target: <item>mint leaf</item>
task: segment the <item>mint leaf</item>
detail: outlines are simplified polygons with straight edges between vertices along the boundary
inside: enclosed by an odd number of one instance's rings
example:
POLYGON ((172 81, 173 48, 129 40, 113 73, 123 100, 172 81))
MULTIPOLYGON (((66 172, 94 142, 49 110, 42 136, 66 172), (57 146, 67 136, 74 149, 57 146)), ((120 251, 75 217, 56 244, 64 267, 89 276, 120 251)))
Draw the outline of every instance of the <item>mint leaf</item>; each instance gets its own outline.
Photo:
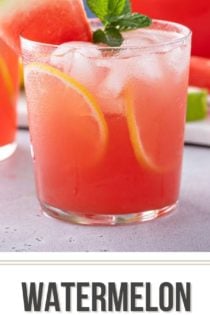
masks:
POLYGON ((96 30, 93 34, 93 42, 96 43, 102 43, 106 44, 107 43, 106 40, 106 36, 104 31, 100 29, 98 30, 96 30))
POLYGON ((93 33, 93 39, 94 43, 102 43, 106 44, 111 47, 118 47, 122 45, 123 39, 121 34, 120 31, 115 28, 107 28, 104 30, 98 30, 93 33))
POLYGON ((104 26, 104 29, 98 30, 94 32, 93 37, 93 41, 96 43, 104 43, 112 47, 116 46, 117 47, 121 45, 123 41, 123 36, 122 38, 121 32, 146 27, 148 27, 152 22, 150 18, 141 14, 131 12, 131 7, 130 0, 87 0, 87 3, 92 12, 99 18, 104 26))
POLYGON ((110 0, 87 0, 87 3, 89 7, 93 14, 94 13, 103 23, 106 19, 107 14, 108 16, 108 8, 110 0))
POLYGON ((127 0, 109 0, 107 16, 117 16, 122 14, 125 8, 127 0))
POLYGON ((130 0, 126 0, 125 6, 123 12, 122 13, 124 14, 131 13, 131 7, 130 0))
POLYGON ((107 16, 117 16, 122 14, 126 11, 128 10, 128 4, 129 0, 87 0, 87 3, 92 12, 103 22, 107 22, 106 21, 107 16))
POLYGON ((120 32, 120 31, 115 28, 111 28, 111 27, 107 29, 106 28, 105 32, 107 44, 112 47, 117 47, 121 46, 122 42, 123 42, 123 38, 120 32))
POLYGON ((151 24, 152 20, 148 17, 137 13, 133 13, 131 14, 129 13, 127 14, 115 17, 110 17, 108 21, 109 21, 109 24, 121 31, 126 31, 140 28, 147 27, 151 24))

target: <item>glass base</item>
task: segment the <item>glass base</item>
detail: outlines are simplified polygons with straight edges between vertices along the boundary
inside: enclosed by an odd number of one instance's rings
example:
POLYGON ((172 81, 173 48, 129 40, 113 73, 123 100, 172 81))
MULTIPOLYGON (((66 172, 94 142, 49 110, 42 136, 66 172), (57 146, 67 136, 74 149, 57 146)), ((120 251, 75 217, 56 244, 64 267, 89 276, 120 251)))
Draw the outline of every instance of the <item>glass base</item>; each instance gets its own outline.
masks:
POLYGON ((44 214, 48 216, 53 217, 57 219, 71 223, 83 225, 106 225, 110 226, 119 225, 133 224, 152 220, 157 218, 170 212, 176 209, 178 203, 175 203, 169 206, 159 209, 144 211, 138 212, 140 213, 120 214, 113 215, 109 214, 105 215, 101 214, 89 215, 72 212, 67 212, 43 203, 40 203, 44 214))
POLYGON ((0 146, 0 161, 2 161, 10 157, 15 151, 17 147, 17 143, 15 142, 2 146, 0 146))

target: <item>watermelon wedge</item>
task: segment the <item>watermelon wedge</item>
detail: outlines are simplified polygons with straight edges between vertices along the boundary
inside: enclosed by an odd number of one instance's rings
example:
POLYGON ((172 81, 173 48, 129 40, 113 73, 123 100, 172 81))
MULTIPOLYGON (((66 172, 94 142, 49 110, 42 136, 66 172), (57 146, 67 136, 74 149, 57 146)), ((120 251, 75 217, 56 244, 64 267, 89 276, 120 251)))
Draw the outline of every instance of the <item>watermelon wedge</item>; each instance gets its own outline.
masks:
POLYGON ((192 56, 191 58, 190 71, 190 85, 208 89, 210 93, 210 59, 201 57, 192 56))
POLYGON ((28 39, 40 42, 55 44, 60 44, 69 41, 91 41, 91 30, 84 9, 82 0, 0 0, 0 26, 1 34, 11 47, 12 47, 18 52, 20 52, 20 42, 19 37, 20 35, 28 39))

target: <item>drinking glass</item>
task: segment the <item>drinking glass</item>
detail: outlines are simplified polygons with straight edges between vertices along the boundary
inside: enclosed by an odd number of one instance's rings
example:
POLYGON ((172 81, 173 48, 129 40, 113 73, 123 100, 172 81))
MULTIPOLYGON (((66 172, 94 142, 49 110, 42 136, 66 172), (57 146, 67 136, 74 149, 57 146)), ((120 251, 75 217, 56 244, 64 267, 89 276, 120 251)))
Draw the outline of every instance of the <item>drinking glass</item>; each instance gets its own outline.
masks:
MULTIPOLYGON (((179 24, 161 21, 153 21, 152 27, 124 33, 125 40, 121 47, 109 47, 82 42, 68 43, 58 46, 34 42, 25 38, 21 38, 25 75, 25 82, 28 107, 33 159, 35 168, 37 194, 44 213, 63 220, 86 225, 97 224, 108 225, 125 224, 150 220, 176 209, 179 193, 182 158, 190 52, 191 34, 189 29, 179 24)), ((98 23, 95 19, 92 24, 95 29, 98 23)))
POLYGON ((18 94, 19 86, 19 62, 18 57, 8 45, 0 37, 0 161, 1 161, 9 157, 15 151, 16 147, 16 106, 18 94))

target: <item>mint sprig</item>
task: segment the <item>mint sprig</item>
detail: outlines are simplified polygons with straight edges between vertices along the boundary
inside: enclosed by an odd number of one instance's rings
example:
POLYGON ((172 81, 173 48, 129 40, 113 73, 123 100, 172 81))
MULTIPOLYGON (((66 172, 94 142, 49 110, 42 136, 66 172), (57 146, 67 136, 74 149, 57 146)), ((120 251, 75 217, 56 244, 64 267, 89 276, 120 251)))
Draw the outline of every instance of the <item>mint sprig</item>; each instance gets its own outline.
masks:
POLYGON ((137 13, 132 13, 131 10, 130 0, 87 0, 87 3, 90 9, 101 21, 104 27, 105 28, 96 30, 93 34, 93 41, 96 43, 103 43, 109 46, 114 47, 119 47, 123 42, 123 37, 121 33, 127 31, 150 26, 152 22, 150 18, 144 15, 137 13))
POLYGON ((111 27, 104 29, 103 31, 102 29, 96 30, 93 34, 93 39, 94 43, 102 43, 107 44, 112 47, 117 47, 121 46, 122 42, 123 42, 123 38, 120 32, 117 28, 111 27))

